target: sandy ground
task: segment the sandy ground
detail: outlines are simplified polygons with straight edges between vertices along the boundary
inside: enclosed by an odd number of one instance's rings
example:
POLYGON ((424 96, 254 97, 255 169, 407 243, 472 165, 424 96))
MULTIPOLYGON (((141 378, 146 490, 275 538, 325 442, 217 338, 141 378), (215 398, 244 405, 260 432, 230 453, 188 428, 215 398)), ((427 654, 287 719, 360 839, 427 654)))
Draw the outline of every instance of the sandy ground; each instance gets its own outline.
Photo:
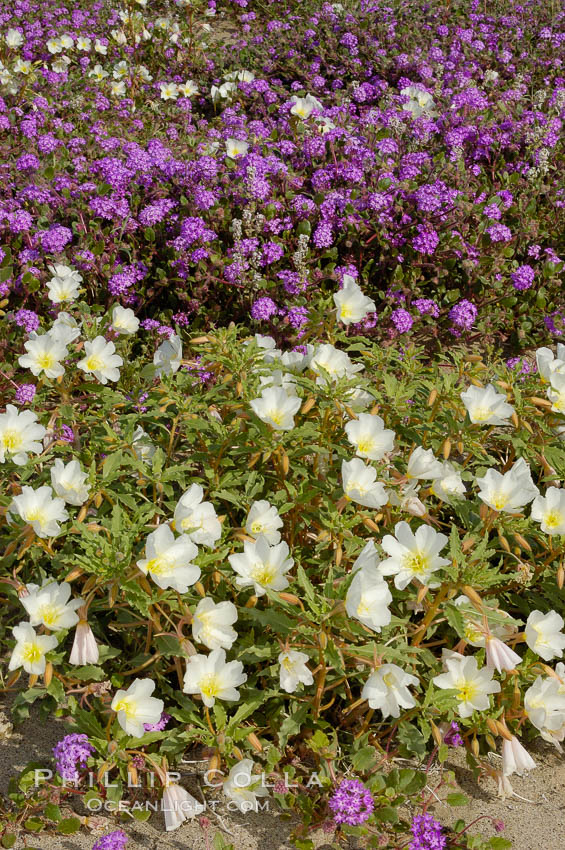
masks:
MULTIPOLYGON (((489 836, 496 834, 491 819, 504 822, 505 828, 502 835, 512 840, 514 850, 563 850, 565 843, 565 757, 560 755, 550 746, 541 741, 530 749, 539 767, 527 777, 513 777, 513 788, 524 800, 514 798, 502 800, 496 796, 497 789, 493 780, 486 778, 477 785, 466 765, 462 750, 452 750, 446 767, 454 771, 459 788, 467 795, 470 805, 454 808, 444 804, 435 804, 434 815, 445 824, 453 824, 458 817, 469 823, 475 819, 488 815, 469 830, 489 836)), ((269 813, 227 814, 220 808, 221 821, 211 814, 208 836, 211 847, 216 832, 220 831, 226 843, 233 844, 236 850, 288 850, 292 847, 289 838, 294 822, 273 807, 269 813)), ((39 760, 50 766, 51 749, 64 734, 64 725, 55 719, 42 724, 34 711, 33 716, 8 737, 0 740, 0 795, 6 792, 9 779, 30 760, 39 760)), ((197 823, 186 823, 174 833, 165 834, 162 815, 156 813, 145 825, 132 820, 120 825, 130 837, 127 850, 186 850, 207 850, 204 832, 197 823)), ((104 833, 90 833, 84 828, 78 834, 61 837, 44 834, 28 838, 27 846, 45 850, 91 850, 95 838, 104 833)), ((320 832, 313 836, 318 850, 331 847, 331 837, 320 832)), ((118 828, 117 821, 110 819, 104 832, 118 828)), ((19 840, 16 850, 27 845, 19 840)))

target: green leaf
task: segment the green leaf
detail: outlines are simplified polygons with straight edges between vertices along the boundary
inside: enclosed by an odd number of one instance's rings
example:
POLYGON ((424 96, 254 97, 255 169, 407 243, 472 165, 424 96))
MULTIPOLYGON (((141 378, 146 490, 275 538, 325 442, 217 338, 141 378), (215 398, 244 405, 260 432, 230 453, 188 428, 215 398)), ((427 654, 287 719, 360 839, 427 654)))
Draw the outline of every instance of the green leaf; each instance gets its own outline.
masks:
POLYGON ((463 793, 457 792, 447 794, 446 801, 449 805, 454 806, 464 806, 470 804, 468 799, 463 793))
POLYGON ((44 825, 40 818, 32 816, 25 821, 24 826, 25 829, 34 832, 40 832, 44 827, 44 825))
POLYGON ((61 811, 59 806, 54 803, 50 802, 45 805, 44 813, 45 817, 52 821, 57 822, 62 821, 62 816, 61 811))
POLYGON ((86 665, 84 666, 73 669, 72 674, 73 676, 81 681, 87 681, 91 680, 96 681, 102 681, 105 677, 105 671, 100 667, 92 665, 86 665))
POLYGON ((295 711, 288 716, 282 723, 279 730, 279 745, 282 751, 284 751, 289 738, 300 733, 303 723, 307 716, 309 711, 309 705, 302 705, 295 711))
POLYGON ((14 833, 5 833, 2 837, 0 841, 2 848, 10 848, 14 847, 15 843, 16 843, 17 837, 14 833))
POLYGON ((71 817, 69 818, 65 818, 60 821, 57 827, 57 831, 62 834, 67 835, 73 834, 79 831, 81 826, 81 822, 79 818, 75 817, 71 817))

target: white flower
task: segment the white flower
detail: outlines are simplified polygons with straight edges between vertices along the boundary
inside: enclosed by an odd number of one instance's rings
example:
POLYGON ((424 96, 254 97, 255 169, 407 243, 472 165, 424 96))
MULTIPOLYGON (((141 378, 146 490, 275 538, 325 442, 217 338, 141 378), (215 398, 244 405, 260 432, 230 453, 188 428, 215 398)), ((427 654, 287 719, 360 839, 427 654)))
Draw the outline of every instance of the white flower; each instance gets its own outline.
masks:
POLYGON ((256 78, 253 72, 245 70, 236 71, 225 74, 225 79, 231 81, 247 82, 251 82, 256 78))
POLYGON ((455 467, 446 460, 442 467, 442 473, 440 477, 433 479, 430 488, 433 495, 446 502, 451 503, 455 500, 465 495, 466 489, 463 481, 461 475, 455 467))
POLYGON ((290 113, 296 115, 305 120, 310 117, 310 116, 315 109, 321 112, 323 108, 322 104, 317 99, 308 93, 303 99, 295 95, 290 99, 293 104, 290 110, 290 113))
POLYGON ((119 305, 115 305, 112 312, 112 319, 111 326, 113 330, 120 334, 124 334, 128 335, 135 334, 139 328, 140 321, 135 315, 131 308, 124 308, 119 305))
POLYGON ((57 54, 63 51, 63 46, 61 43, 60 39, 56 38, 50 38, 46 43, 47 50, 52 54, 57 54))
POLYGON ((17 59, 13 66, 13 71, 27 76, 31 73, 32 69, 32 64, 30 61, 19 59, 17 59))
POLYGON ((263 360, 267 363, 273 362, 276 359, 281 356, 281 352, 276 347, 276 342, 272 337, 267 335, 255 334, 253 340, 248 340, 244 342, 244 347, 250 344, 254 341, 259 350, 263 360))
POLYGON ((230 99, 233 92, 237 89, 237 85, 232 82, 226 82, 218 87, 214 85, 211 88, 210 92, 213 102, 216 103, 220 100, 230 99))
POLYGON ((160 96, 162 100, 177 100, 179 93, 178 85, 174 83, 161 83, 160 86, 160 96))
POLYGON ((203 643, 207 648, 212 650, 220 648, 230 649, 237 638, 237 632, 231 627, 238 620, 237 608, 231 601, 225 601, 216 603, 208 596, 199 601, 198 605, 193 615, 192 632, 195 641, 203 643))
POLYGON ((375 469, 358 458, 354 458, 350 461, 343 461, 341 470, 343 489, 348 499, 366 507, 378 508, 386 504, 388 500, 388 496, 382 483, 376 481, 377 474, 375 469))
POLYGON ((37 422, 37 415, 31 411, 18 412, 17 408, 13 405, 7 404, 5 413, 0 414, 0 463, 4 463, 6 459, 11 458, 16 465, 24 465, 28 458, 27 451, 39 455, 43 449, 41 441, 47 432, 45 428, 37 422))
POLYGON ((289 556, 289 547, 284 541, 274 546, 269 546, 268 541, 261 534, 254 542, 244 541, 244 552, 228 556, 231 567, 237 573, 236 584, 240 587, 253 586, 256 596, 264 595, 267 590, 282 591, 290 584, 285 574, 292 568, 294 562, 289 556))
POLYGON ((278 529, 283 526, 283 521, 279 515, 275 506, 273 506, 266 500, 254 501, 249 511, 245 526, 245 529, 250 536, 256 537, 260 535, 264 536, 270 545, 274 545, 279 543, 281 539, 281 535, 278 529))
POLYGON ((95 42, 94 48, 96 52, 102 55, 106 55, 107 53, 108 45, 104 43, 98 39, 96 39, 95 42))
POLYGON ((483 711, 488 709, 490 705, 489 694, 501 692, 500 683, 492 679, 493 672, 492 668, 486 667, 478 669, 477 661, 474 656, 464 657, 456 653, 454 653, 444 661, 447 672, 434 677, 433 682, 439 689, 453 689, 457 691, 458 707, 458 712, 461 718, 470 717, 475 710, 483 711))
POLYGON ((531 518, 541 524, 541 530, 550 535, 565 535, 565 490, 553 486, 549 486, 546 491, 545 497, 538 495, 534 500, 531 507, 531 518))
POLYGON ((183 692, 187 694, 200 694, 205 706, 211 708, 214 704, 216 699, 232 701, 238 700, 240 696, 237 687, 246 682, 247 676, 243 671, 243 664, 239 661, 231 661, 226 663, 226 654, 224 649, 220 648, 212 651, 208 656, 199 654, 191 656, 188 660, 184 681, 183 692))
POLYGON ((227 778, 223 784, 223 791, 227 798, 236 805, 239 810, 244 814, 250 811, 258 811, 257 797, 268 796, 268 791, 261 783, 261 777, 252 775, 253 763, 251 759, 244 759, 233 766, 227 778))
POLYGON ((99 660, 99 651, 97 642, 91 628, 86 619, 81 618, 76 626, 74 640, 69 659, 69 664, 81 666, 93 664, 97 664, 99 660))
POLYGON ((191 562, 198 554, 197 546, 184 534, 176 539, 168 525, 160 525, 156 530, 148 535, 145 546, 146 559, 137 560, 137 566, 146 576, 148 572, 155 583, 163 589, 171 587, 180 593, 186 593, 189 587, 196 583, 200 577, 200 568, 191 562))
POLYGON ((200 814, 205 810, 206 806, 202 803, 198 802, 194 797, 181 786, 174 783, 168 783, 164 788, 161 807, 164 814, 165 826, 166 831, 173 831, 179 828, 185 820, 191 819, 200 814))
POLYGON ((35 377, 43 372, 47 378, 54 379, 63 376, 65 368, 60 361, 68 355, 67 348, 47 333, 27 340, 24 344, 27 354, 19 356, 18 363, 24 368, 28 368, 35 377))
POLYGON ((395 575, 395 586, 402 591, 414 577, 425 585, 435 571, 448 564, 450 560, 439 557, 439 553, 447 543, 448 539, 445 535, 438 533, 431 527, 427 525, 421 525, 414 534, 407 522, 401 521, 395 525, 395 537, 387 534, 383 539, 381 545, 390 557, 380 564, 380 570, 383 575, 395 575))
POLYGON ((5 37, 6 45, 11 49, 15 49, 19 47, 23 44, 24 39, 22 33, 14 28, 9 28, 6 33, 5 37))
POLYGON ((400 489, 396 488, 387 491, 390 504, 398 507, 414 516, 423 517, 426 513, 426 507, 419 497, 419 486, 417 481, 410 481, 406 484, 402 485, 400 489))
POLYGON ((114 353, 116 349, 114 343, 108 341, 102 336, 98 336, 92 341, 86 341, 84 344, 85 357, 77 363, 77 367, 88 374, 93 374, 102 384, 106 384, 110 381, 118 381, 120 376, 119 367, 123 365, 123 361, 121 357, 114 353))
POLYGON ((559 744, 565 737, 565 693, 559 678, 538 676, 531 687, 524 693, 524 710, 532 725, 537 728, 544 740, 554 744, 560 749, 559 744))
POLYGON ((209 502, 203 502, 203 488, 197 484, 193 484, 181 497, 175 509, 173 524, 176 530, 181 529, 194 543, 212 548, 221 536, 221 524, 218 519, 213 505, 209 502))
POLYGON ((48 336, 62 345, 67 346, 80 336, 80 328, 73 316, 66 312, 61 311, 47 333, 48 336))
POLYGON ((76 299, 79 293, 82 276, 75 270, 60 264, 48 267, 54 273, 54 277, 47 283, 49 299, 56 304, 66 301, 72 301, 76 299))
POLYGON ((436 459, 431 449, 426 450, 422 447, 417 447, 411 454, 407 466, 406 477, 409 479, 435 479, 441 477, 443 473, 443 466, 441 462, 436 459))
POLYGON ((115 65, 113 69, 112 75, 115 80, 120 80, 128 75, 128 65, 126 61, 122 60, 115 65))
POLYGON ((232 138, 226 139, 226 153, 228 157, 234 159, 240 156, 244 156, 248 151, 250 145, 246 142, 232 138))
POLYGON ((516 737, 512 735, 511 740, 503 739, 502 746, 502 771, 504 776, 509 776, 515 773, 519 775, 536 768, 536 763, 529 754, 516 737))
POLYGON ((553 372, 565 372, 565 345, 557 343, 557 358, 549 348, 543 347, 536 351, 536 362, 539 374, 543 382, 549 382, 553 372))
POLYGON ((296 397, 297 393, 296 382, 294 376, 288 373, 284 373, 280 370, 276 370, 269 375, 260 377, 260 387, 261 391, 269 387, 278 387, 285 391, 288 396, 296 397))
POLYGON ((526 642, 529 647, 547 662, 556 657, 562 657, 565 646, 565 636, 562 632, 564 620, 555 610, 545 614, 537 609, 529 614, 526 624, 525 630, 526 642))
POLYGON ((195 82, 191 80, 187 80, 185 84, 179 85, 179 90, 184 97, 189 97, 198 93, 198 88, 195 82))
POLYGON ((176 373, 180 367, 182 360, 182 341, 178 335, 174 334, 159 346, 154 355, 153 362, 155 368, 155 375, 159 377, 164 374, 167 375, 176 373))
POLYGON ((37 635, 30 623, 22 622, 12 630, 16 643, 9 662, 8 669, 10 671, 23 667, 26 672, 33 675, 39 675, 45 673, 46 663, 45 655, 57 646, 58 640, 54 635, 37 635))
POLYGON ((493 469, 489 469, 484 477, 475 479, 480 488, 478 495, 480 499, 496 511, 502 511, 510 513, 518 513, 523 507, 534 499, 540 492, 531 479, 530 467, 521 457, 507 472, 503 474, 493 469))
POLYGON ((328 343, 316 347, 310 363, 310 367, 317 376, 317 384, 321 385, 325 385, 326 379, 322 372, 322 370, 329 375, 330 379, 335 380, 345 377, 349 378, 364 368, 362 364, 353 364, 347 353, 337 349, 332 345, 328 343))
POLYGON ((485 637, 486 657, 486 666, 496 669, 499 673, 505 670, 511 670, 515 669, 517 665, 521 663, 522 658, 496 636, 490 634, 485 637))
POLYGON ((91 47, 91 39, 88 37, 81 37, 83 36, 77 38, 76 45, 77 50, 85 51, 88 52, 91 47))
POLYGON ((337 320, 347 326, 353 323, 361 322, 370 313, 376 310, 376 305, 370 298, 364 295, 361 289, 352 276, 345 274, 343 277, 343 285, 341 289, 332 296, 337 309, 337 320))
POLYGON ((415 86, 409 86, 400 91, 401 95, 409 98, 409 101, 402 106, 403 110, 411 112, 414 118, 419 117, 424 114, 428 117, 436 115, 433 98, 429 93, 415 86))
POLYGON ((287 650, 280 653, 278 657, 278 661, 280 665, 280 688, 289 693, 294 693, 297 689, 300 682, 307 686, 312 685, 314 681, 313 675, 307 666, 307 662, 310 660, 308 655, 302 652, 291 650, 287 650))
POLYGON ((547 396, 552 404, 551 410, 561 414, 565 413, 565 373, 560 371, 553 371, 550 376, 550 386, 547 391, 547 396))
POLYGON ((483 388, 472 385, 464 392, 460 394, 472 423, 484 425, 509 425, 508 420, 515 412, 513 407, 506 402, 506 395, 497 392, 494 386, 490 383, 483 388))
POLYGON ((99 83, 106 78, 110 76, 108 72, 109 71, 105 71, 101 64, 98 62, 91 71, 88 72, 88 76, 95 80, 99 83))
POLYGON ((110 92, 112 96, 119 97, 125 95, 126 91, 125 83, 122 80, 117 82, 112 82, 110 86, 110 92))
POLYGON ((295 396, 290 396, 280 387, 269 387, 262 392, 261 396, 250 401, 250 406, 255 414, 264 422, 276 430, 291 430, 294 426, 294 416, 301 407, 301 399, 295 396))
POLYGON ((76 458, 66 464, 58 457, 51 468, 51 480, 53 488, 56 494, 62 498, 69 504, 76 505, 81 505, 87 500, 90 487, 85 483, 88 477, 88 473, 82 471, 80 463, 76 458))
POLYGON ((26 585, 26 595, 19 598, 28 615, 32 626, 42 625, 51 631, 58 631, 64 629, 69 629, 77 624, 80 619, 75 610, 85 604, 82 599, 71 599, 71 585, 66 582, 59 584, 55 581, 47 581, 40 587, 34 584, 26 585))
POLYGON ((61 530, 59 523, 67 520, 68 516, 63 498, 52 498, 52 490, 50 486, 42 486, 35 490, 31 487, 24 485, 22 489, 22 493, 14 498, 9 508, 10 513, 16 512, 25 522, 30 524, 38 537, 45 538, 57 536, 61 530))
MULTIPOLYGON (((383 626, 387 626, 391 621, 391 614, 388 606, 392 600, 392 595, 376 564, 369 563, 356 570, 355 574, 346 595, 345 606, 347 614, 375 632, 380 633, 383 626)), ((363 557, 364 549, 353 568, 355 570, 356 565, 363 557)), ((373 545, 374 558, 376 558, 373 545)))
POLYGON ((155 684, 151 679, 137 679, 125 690, 121 689, 116 692, 111 704, 111 709, 116 712, 119 725, 129 735, 139 738, 144 735, 144 724, 154 725, 160 720, 164 705, 163 701, 151 696, 155 688, 155 684))
POLYGON ((392 664, 384 664, 371 674, 364 686, 361 697, 368 700, 369 708, 380 710, 384 718, 391 716, 399 718, 401 708, 409 709, 416 705, 416 701, 408 689, 409 686, 418 684, 418 680, 415 676, 408 674, 397 665, 392 664))
POLYGON ((148 435, 141 426, 138 425, 133 433, 132 444, 132 448, 137 458, 145 463, 149 463, 155 454, 157 447, 153 444, 148 435))
POLYGON ((387 453, 393 450, 395 435, 394 431, 384 428, 384 422, 381 416, 361 413, 358 418, 347 423, 345 429, 348 440, 356 449, 356 453, 359 457, 377 461, 382 459, 387 453))

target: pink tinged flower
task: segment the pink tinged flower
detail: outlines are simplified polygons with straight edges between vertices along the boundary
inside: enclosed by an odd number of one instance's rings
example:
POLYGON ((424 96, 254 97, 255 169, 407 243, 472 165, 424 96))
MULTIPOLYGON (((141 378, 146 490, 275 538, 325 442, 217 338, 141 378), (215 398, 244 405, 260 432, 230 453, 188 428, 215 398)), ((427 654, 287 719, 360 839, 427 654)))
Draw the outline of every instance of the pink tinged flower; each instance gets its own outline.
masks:
POLYGON ((519 775, 536 768, 536 763, 529 754, 516 737, 512 735, 511 740, 503 739, 502 748, 502 771, 504 776, 507 777, 515 773, 519 775))
POLYGON ((201 814, 205 809, 205 805, 199 802, 189 793, 182 787, 173 783, 168 785, 164 788, 162 802, 162 810, 164 815, 166 832, 173 831, 179 828, 183 822, 201 814))
POLYGON ((486 638, 486 666, 495 669, 500 673, 504 670, 511 670, 515 669, 517 665, 521 663, 522 658, 497 637, 491 635, 486 638))
POLYGON ((80 619, 76 627, 73 645, 69 659, 70 664, 80 666, 92 664, 97 664, 99 660, 99 651, 97 643, 91 628, 85 618, 80 619))

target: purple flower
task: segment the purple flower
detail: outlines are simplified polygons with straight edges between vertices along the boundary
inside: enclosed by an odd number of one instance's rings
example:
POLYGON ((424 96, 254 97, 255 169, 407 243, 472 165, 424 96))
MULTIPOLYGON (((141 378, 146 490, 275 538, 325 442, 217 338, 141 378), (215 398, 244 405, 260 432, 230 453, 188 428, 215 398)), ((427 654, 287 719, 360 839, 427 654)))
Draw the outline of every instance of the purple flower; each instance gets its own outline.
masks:
POLYGON ((90 744, 86 734, 74 733, 65 736, 53 749, 53 754, 56 761, 56 769, 60 776, 66 781, 78 781, 79 777, 77 766, 86 767, 87 759, 94 753, 94 749, 90 744))
POLYGON ((434 253, 439 243, 439 238, 436 231, 423 225, 418 225, 418 235, 413 239, 412 244, 413 248, 420 253, 430 255, 434 253))
POLYGON ((62 252, 66 245, 72 241, 73 235, 71 229, 59 225, 55 225, 48 230, 40 232, 41 246, 45 252, 54 254, 62 252))
POLYGON ((18 326, 23 327, 28 334, 39 329, 40 321, 38 315, 33 311, 25 309, 19 309, 14 316, 14 321, 18 326))
POLYGON ((391 319, 399 333, 409 332, 413 324, 413 320, 409 312, 401 307, 392 312, 391 319))
POLYGON ((374 809, 374 801, 370 791, 366 788, 360 780, 351 779, 342 781, 334 792, 328 804, 333 814, 335 822, 339 824, 343 823, 354 826, 359 825, 368 820, 374 809))
POLYGON ((15 395, 15 399, 16 403, 21 404, 27 404, 32 402, 34 398, 36 392, 36 388, 34 384, 21 384, 17 389, 15 395))
POLYGON ((144 724, 144 728, 145 732, 160 731, 164 730, 171 719, 171 715, 170 715, 165 712, 163 712, 158 722, 154 724, 144 724))
POLYGON ((128 839, 127 835, 121 830, 117 830, 107 834, 98 840, 93 846, 92 850, 124 850, 128 839))
POLYGON ((512 234, 510 230, 506 225, 500 224, 496 224, 486 229, 486 233, 490 236, 492 242, 509 241, 512 239, 512 234))
POLYGON ((268 320, 279 311, 278 310, 277 306, 271 298, 267 297, 262 297, 255 301, 251 308, 251 317, 256 320, 268 320))
POLYGON ((412 301, 412 305, 416 308, 421 315, 425 315, 429 314, 436 318, 439 316, 440 311, 438 305, 431 299, 420 298, 412 301))
POLYGON ((457 722, 453 721, 450 725, 450 727, 444 736, 444 743, 449 746, 458 747, 463 745, 463 740, 460 734, 459 726, 457 722))
POLYGON ((60 440, 64 442, 71 443, 75 441, 75 435, 73 429, 67 425, 63 425, 60 431, 58 436, 60 440))
POLYGON ((470 329, 474 324, 477 314, 477 310, 476 306, 464 298, 463 300, 454 305, 449 312, 449 317, 453 324, 461 328, 470 329))
POLYGON ((415 815, 411 827, 414 838, 409 846, 409 850, 442 850, 446 847, 447 839, 443 833, 441 824, 433 818, 431 814, 415 815))
POLYGON ((520 291, 526 290, 531 287, 535 277, 535 271, 530 265, 524 264, 519 267, 511 276, 514 288, 520 291))

